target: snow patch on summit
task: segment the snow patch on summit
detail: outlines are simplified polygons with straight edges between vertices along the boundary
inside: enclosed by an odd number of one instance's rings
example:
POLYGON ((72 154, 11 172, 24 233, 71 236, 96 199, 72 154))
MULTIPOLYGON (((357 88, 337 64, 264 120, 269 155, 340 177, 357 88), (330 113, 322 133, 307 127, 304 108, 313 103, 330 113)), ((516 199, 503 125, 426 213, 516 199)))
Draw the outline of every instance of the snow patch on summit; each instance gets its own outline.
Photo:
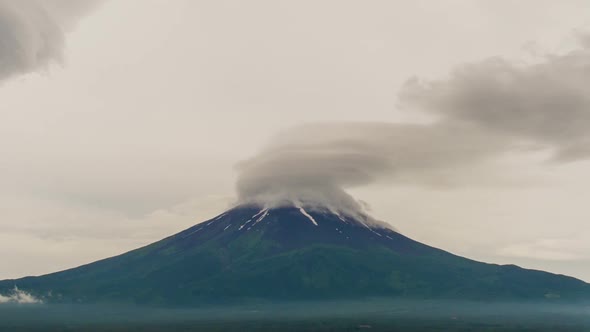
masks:
POLYGON ((238 230, 242 230, 245 226, 253 220, 258 217, 258 218, 254 223, 253 225, 248 228, 248 230, 257 223, 264 219, 268 214, 269 210, 270 209, 266 208, 259 211, 259 212, 254 215, 243 224, 240 226, 238 230))
POLYGON ((302 207, 299 207, 299 211, 306 217, 316 226, 318 226, 318 224, 314 218, 302 207))
POLYGON ((225 213, 223 213, 214 219, 214 220, 218 220, 224 217, 227 213, 226 211, 225 213))
POLYGON ((262 210, 264 211, 260 211, 263 212, 261 216, 254 222, 254 225, 261 221, 269 214, 269 210, 267 209, 262 210))
POLYGON ((247 220, 244 224, 243 224, 240 226, 238 230, 242 230, 252 219, 247 220))

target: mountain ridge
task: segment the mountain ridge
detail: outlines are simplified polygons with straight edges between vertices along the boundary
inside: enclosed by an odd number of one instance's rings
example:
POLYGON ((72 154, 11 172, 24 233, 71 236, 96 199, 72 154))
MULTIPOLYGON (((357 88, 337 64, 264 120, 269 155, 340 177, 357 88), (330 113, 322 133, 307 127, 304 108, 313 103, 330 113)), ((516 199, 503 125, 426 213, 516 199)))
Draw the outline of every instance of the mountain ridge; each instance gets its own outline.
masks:
POLYGON ((46 302, 75 302, 90 303, 111 301, 155 305, 197 305, 205 303, 227 303, 252 299, 282 300, 333 299, 350 299, 370 297, 485 300, 577 301, 590 299, 590 285, 575 278, 540 271, 523 269, 514 265, 500 265, 477 262, 415 241, 382 224, 368 224, 368 220, 356 219, 331 212, 294 205, 272 208, 254 205, 242 205, 159 241, 123 254, 71 269, 42 276, 0 281, 0 294, 6 293, 15 285, 46 302))

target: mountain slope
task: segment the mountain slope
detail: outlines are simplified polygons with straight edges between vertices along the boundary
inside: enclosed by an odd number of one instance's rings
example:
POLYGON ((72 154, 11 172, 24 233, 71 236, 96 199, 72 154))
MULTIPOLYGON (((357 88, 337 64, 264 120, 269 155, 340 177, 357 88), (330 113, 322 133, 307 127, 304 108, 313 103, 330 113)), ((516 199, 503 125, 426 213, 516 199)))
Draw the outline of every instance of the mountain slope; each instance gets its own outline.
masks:
POLYGON ((201 303, 242 301, 250 299, 286 300, 309 299, 344 299, 377 296, 412 298, 438 298, 492 300, 573 300, 590 299, 590 285, 574 278, 521 268, 511 265, 503 266, 472 261, 414 241, 384 226, 373 226, 361 217, 354 218, 327 212, 319 212, 293 206, 268 210, 257 206, 240 206, 214 218, 160 241, 125 254, 72 269, 39 277, 0 281, 0 294, 8 292, 15 285, 49 302, 93 302, 114 301, 164 305, 192 305, 201 303))

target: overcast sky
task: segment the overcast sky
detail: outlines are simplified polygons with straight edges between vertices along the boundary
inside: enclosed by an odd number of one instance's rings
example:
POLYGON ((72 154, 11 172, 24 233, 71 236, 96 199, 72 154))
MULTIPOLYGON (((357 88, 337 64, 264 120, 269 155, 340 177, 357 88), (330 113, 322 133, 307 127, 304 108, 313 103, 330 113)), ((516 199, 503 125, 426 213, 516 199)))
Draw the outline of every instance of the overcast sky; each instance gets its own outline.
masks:
MULTIPOLYGON (((509 263, 571 275, 590 281, 590 164, 587 151, 590 113, 590 14, 587 1, 408 1, 144 0, 71 2, 67 0, 29 1, 30 8, 14 6, 9 0, 0 1, 0 279, 53 272, 120 253, 154 241, 218 214, 239 198, 234 184, 240 179, 239 195, 261 190, 250 183, 271 167, 261 162, 285 143, 313 146, 298 159, 321 170, 312 174, 324 178, 331 163, 314 164, 315 146, 338 152, 341 146, 316 139, 318 130, 330 137, 346 136, 362 146, 369 158, 350 163, 360 171, 353 176, 330 173, 332 184, 370 205, 372 215, 414 239, 474 259, 497 263, 509 263), (49 14, 42 14, 34 7, 40 4, 49 14)), ((292 175, 300 167, 281 172, 292 175)))

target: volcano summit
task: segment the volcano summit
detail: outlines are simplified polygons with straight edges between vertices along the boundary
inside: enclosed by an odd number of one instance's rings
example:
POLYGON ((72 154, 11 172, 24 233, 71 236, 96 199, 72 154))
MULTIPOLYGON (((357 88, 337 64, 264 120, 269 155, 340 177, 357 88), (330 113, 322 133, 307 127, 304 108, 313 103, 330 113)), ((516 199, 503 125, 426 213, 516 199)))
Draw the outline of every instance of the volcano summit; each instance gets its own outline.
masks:
POLYGON ((356 299, 370 297, 433 299, 576 301, 590 298, 590 285, 572 277, 525 269, 512 265, 499 265, 477 262, 419 243, 364 215, 350 216, 319 209, 293 205, 271 208, 253 205, 242 205, 160 241, 124 254, 72 269, 37 277, 0 281, 0 294, 7 294, 16 286, 47 302, 71 302, 94 303, 111 301, 155 305, 196 305, 204 303, 229 303, 254 299, 282 300, 356 299))

